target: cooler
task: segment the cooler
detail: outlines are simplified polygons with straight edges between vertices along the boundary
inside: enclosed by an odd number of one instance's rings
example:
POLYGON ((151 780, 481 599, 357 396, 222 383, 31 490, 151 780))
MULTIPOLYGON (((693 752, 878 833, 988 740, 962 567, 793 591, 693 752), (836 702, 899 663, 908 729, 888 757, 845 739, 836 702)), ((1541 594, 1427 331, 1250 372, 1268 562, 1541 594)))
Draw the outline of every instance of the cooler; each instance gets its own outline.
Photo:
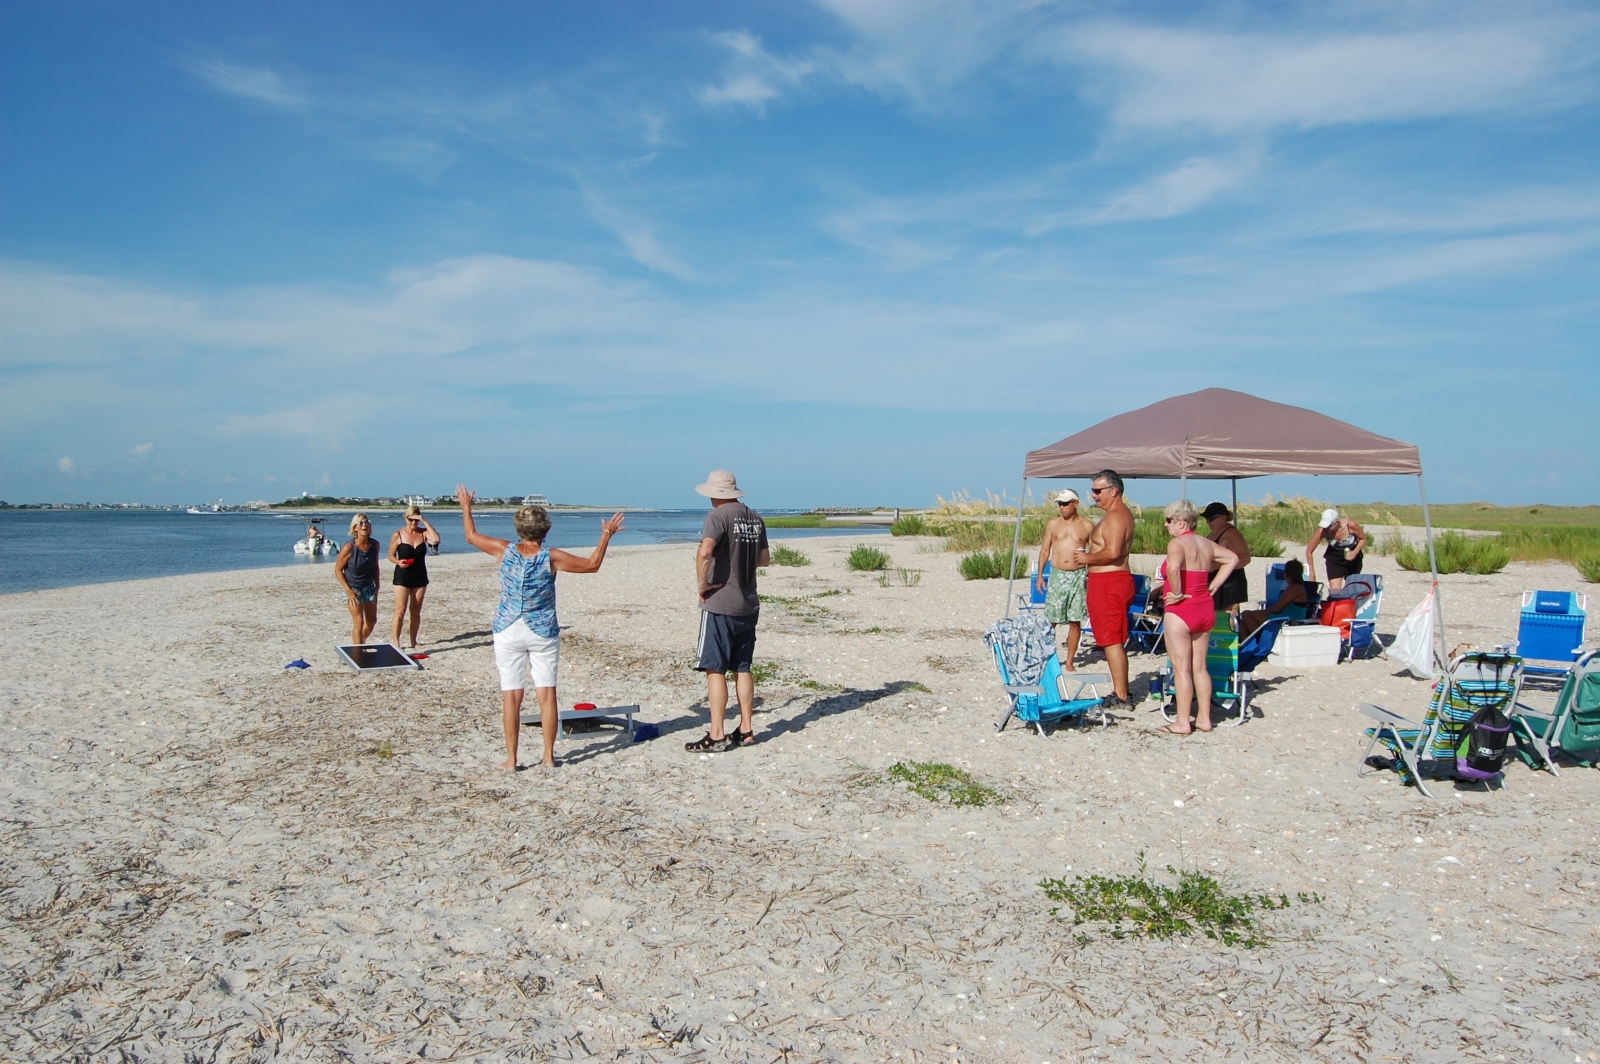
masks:
POLYGON ((1318 625, 1284 625, 1280 630, 1272 653, 1268 659, 1271 664, 1284 668, 1335 666, 1339 663, 1342 646, 1341 628, 1318 625))
POLYGON ((1572 591, 1524 591, 1519 625, 1517 653, 1524 658, 1560 662, 1575 661, 1584 640, 1587 598, 1572 591))

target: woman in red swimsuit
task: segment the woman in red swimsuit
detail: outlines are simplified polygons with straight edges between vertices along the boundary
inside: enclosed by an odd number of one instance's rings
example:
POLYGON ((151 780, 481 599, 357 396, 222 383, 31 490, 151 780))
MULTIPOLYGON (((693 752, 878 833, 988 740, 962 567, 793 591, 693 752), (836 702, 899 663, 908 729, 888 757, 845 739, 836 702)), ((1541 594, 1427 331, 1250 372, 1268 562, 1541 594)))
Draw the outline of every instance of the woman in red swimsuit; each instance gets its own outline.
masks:
POLYGON ((1164 640, 1172 662, 1177 720, 1161 729, 1173 734, 1188 734, 1193 730, 1212 731, 1210 718, 1212 686, 1206 663, 1209 635, 1217 615, 1212 593, 1225 582, 1238 565, 1239 555, 1219 544, 1193 534, 1199 519, 1198 509, 1186 499, 1167 506, 1165 513, 1170 538, 1163 572, 1181 574, 1181 579, 1166 579, 1164 640), (1194 721, 1190 720, 1191 702, 1196 706, 1194 721))

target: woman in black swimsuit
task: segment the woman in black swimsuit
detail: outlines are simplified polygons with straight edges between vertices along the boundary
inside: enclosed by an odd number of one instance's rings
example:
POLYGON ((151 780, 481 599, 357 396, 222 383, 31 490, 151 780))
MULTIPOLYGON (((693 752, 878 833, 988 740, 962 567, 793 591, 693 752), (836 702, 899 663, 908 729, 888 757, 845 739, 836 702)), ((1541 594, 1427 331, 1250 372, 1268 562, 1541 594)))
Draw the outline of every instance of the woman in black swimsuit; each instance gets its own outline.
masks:
POLYGON ((1368 543, 1366 533, 1359 523, 1340 514, 1337 509, 1327 508, 1321 515, 1319 528, 1306 549, 1306 565, 1312 581, 1316 580, 1316 567, 1313 555, 1318 545, 1325 541, 1328 545, 1324 553, 1324 558, 1330 591, 1343 588, 1345 578, 1362 572, 1364 546, 1368 543))
POLYGON ((421 609, 429 581, 426 565, 426 557, 430 547, 437 549, 441 536, 423 519, 419 507, 407 507, 403 527, 390 538, 389 557, 395 564, 393 580, 395 596, 395 609, 392 628, 392 642, 399 647, 403 623, 408 612, 410 616, 410 649, 416 649, 421 609))

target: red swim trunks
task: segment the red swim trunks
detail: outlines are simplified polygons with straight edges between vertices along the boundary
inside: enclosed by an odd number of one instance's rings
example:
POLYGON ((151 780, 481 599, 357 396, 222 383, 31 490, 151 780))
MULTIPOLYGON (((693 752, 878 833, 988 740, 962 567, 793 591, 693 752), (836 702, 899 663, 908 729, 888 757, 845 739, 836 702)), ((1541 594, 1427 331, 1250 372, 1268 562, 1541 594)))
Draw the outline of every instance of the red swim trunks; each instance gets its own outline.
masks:
POLYGON ((1135 598, 1136 586, 1132 574, 1126 571, 1088 573, 1087 606, 1095 643, 1100 647, 1120 645, 1128 638, 1128 610, 1135 598))

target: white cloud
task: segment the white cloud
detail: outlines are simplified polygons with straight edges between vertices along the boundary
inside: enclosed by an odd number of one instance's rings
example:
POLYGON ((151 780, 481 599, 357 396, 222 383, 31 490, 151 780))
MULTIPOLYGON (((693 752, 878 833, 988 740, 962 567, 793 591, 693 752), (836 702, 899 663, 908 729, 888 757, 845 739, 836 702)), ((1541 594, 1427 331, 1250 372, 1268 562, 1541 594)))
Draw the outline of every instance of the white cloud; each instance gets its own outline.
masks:
POLYGON ((155 447, 153 443, 149 442, 145 442, 136 445, 129 450, 129 454, 139 458, 143 458, 149 456, 154 451, 155 447))
POLYGON ((767 52, 758 37, 743 31, 730 31, 713 35, 713 39, 733 54, 722 83, 697 89, 696 96, 704 104, 710 106, 739 106, 763 114, 767 103, 786 91, 800 86, 818 71, 819 65, 815 58, 786 59, 767 52))
POLYGON ((76 469, 76 462, 70 457, 64 456, 59 458, 56 464, 59 472, 66 475, 70 475, 74 473, 76 469))
POLYGON ((216 91, 249 99, 283 108, 301 108, 309 102, 305 96, 291 89, 277 72, 267 67, 249 67, 218 59, 205 61, 196 61, 190 65, 190 71, 216 91))
POLYGON ((1555 91, 1554 83, 1570 69, 1571 26, 1534 21, 1422 31, 1350 33, 1330 32, 1236 33, 1113 24, 1061 27, 1048 37, 1055 59, 1098 66, 1110 74, 1095 95, 1107 101, 1114 122, 1126 129, 1192 129, 1224 133, 1424 118, 1508 109, 1538 101, 1555 91))
POLYGON ((628 250, 631 256, 642 265, 688 282, 698 278, 697 271, 662 248, 656 238, 656 226, 636 220, 614 206, 592 188, 584 188, 584 197, 593 217, 612 231, 628 250))

